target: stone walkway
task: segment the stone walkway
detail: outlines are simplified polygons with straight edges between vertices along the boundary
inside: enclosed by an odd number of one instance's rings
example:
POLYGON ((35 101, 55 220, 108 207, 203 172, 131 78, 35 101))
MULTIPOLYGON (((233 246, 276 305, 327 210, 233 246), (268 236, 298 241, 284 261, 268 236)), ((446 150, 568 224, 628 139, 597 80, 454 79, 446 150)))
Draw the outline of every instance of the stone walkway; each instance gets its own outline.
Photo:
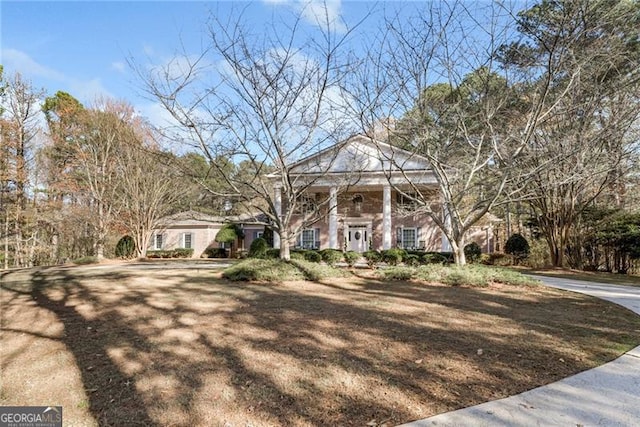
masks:
MULTIPOLYGON (((403 427, 452 426, 571 426, 575 427, 600 426, 640 426, 640 345, 613 361, 554 383, 544 386, 510 397, 404 424, 403 427)), ((536 276, 548 286, 590 295, 619 304, 640 314, 640 288, 593 283, 574 280, 536 276)))

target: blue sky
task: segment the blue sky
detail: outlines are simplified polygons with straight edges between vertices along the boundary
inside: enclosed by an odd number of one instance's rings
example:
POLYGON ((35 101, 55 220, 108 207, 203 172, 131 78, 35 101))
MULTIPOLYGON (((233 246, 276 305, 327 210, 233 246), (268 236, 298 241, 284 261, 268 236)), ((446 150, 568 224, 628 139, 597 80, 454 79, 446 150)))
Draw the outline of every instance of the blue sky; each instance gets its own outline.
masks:
MULTIPOLYGON (((210 12, 223 17, 233 10, 242 10, 246 18, 260 26, 275 21, 301 7, 301 2, 296 0, 267 0, 251 2, 141 1, 136 2, 122 1, 50 1, 44 2, 3 0, 0 4, 1 28, 1 60, 7 75, 18 71, 37 88, 43 88, 49 96, 60 90, 68 92, 87 105, 100 96, 129 100, 142 114, 151 117, 157 113, 151 102, 140 97, 140 83, 126 62, 131 56, 138 63, 158 62, 170 57, 182 41, 188 50, 199 51, 204 36, 203 31, 210 12)), ((348 22, 361 19, 374 4, 365 2, 342 2, 338 0, 330 0, 326 2, 330 15, 341 16, 348 22)))

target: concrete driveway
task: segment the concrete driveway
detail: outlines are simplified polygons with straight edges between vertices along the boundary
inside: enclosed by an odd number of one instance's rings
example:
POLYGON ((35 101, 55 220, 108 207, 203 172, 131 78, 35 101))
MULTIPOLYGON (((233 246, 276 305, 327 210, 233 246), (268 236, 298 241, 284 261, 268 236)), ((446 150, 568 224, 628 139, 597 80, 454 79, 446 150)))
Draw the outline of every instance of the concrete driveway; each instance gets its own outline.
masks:
MULTIPOLYGON (((544 386, 510 397, 404 424, 403 427, 450 426, 582 426, 640 426, 640 346, 639 346, 613 361, 554 383, 544 386)), ((640 288, 535 276, 548 286, 593 296, 619 304, 634 311, 640 315, 640 288)))

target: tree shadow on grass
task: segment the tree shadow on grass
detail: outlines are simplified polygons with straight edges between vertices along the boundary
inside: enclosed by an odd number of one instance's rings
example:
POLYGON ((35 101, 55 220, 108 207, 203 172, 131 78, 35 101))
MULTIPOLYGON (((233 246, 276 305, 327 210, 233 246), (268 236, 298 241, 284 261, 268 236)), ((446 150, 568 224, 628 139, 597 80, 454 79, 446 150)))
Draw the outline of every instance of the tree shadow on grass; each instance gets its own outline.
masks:
MULTIPOLYGON (((557 327, 525 316, 533 308, 552 311, 576 301, 553 295, 523 301, 504 292, 491 293, 473 288, 424 287, 411 283, 386 284, 375 280, 346 285, 304 282, 276 285, 226 282, 206 272, 173 271, 112 273, 93 271, 90 275, 58 270, 32 273, 30 293, 38 306, 54 313, 66 330, 61 340, 74 357, 89 399, 89 410, 100 425, 365 425, 372 420, 396 424, 519 392, 588 367, 586 361, 570 360, 565 350, 540 338, 557 327), (506 336, 492 329, 494 324, 513 328, 506 336), (486 350, 482 356, 477 354, 478 347, 486 350)), ((590 333, 602 334, 600 326, 592 328, 576 314, 564 326, 580 326, 590 333)))
MULTIPOLYGON (((50 286, 46 274, 36 271, 32 277, 32 296, 37 305, 53 313, 64 326, 64 333, 61 340, 73 355, 88 397, 89 410, 99 425, 110 425, 151 426, 158 425, 147 413, 145 402, 136 391, 133 378, 123 372, 108 356, 108 349, 117 342, 119 338, 114 341, 111 337, 105 338, 100 331, 107 325, 116 325, 122 332, 121 336, 140 350, 146 347, 144 338, 131 329, 121 323, 119 318, 111 313, 92 320, 86 319, 69 300, 75 292, 80 299, 90 299, 89 292, 70 274, 63 274, 64 285, 56 287, 64 292, 62 298, 52 299, 45 290, 50 286)), ((117 275, 113 275, 112 280, 122 279, 117 275)))

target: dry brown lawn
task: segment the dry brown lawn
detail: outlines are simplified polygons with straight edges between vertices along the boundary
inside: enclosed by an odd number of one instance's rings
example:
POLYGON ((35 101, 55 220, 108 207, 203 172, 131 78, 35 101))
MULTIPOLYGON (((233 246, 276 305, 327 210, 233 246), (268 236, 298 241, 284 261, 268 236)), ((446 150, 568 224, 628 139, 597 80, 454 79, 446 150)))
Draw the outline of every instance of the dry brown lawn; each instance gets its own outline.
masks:
POLYGON ((50 268, 1 275, 1 376, 0 405, 63 405, 65 426, 157 426, 334 426, 393 425, 521 392, 603 363, 640 342, 640 320, 629 311, 601 300, 546 288, 493 285, 487 288, 456 288, 416 282, 384 282, 362 276, 319 283, 250 284, 226 282, 217 272, 191 269, 144 270, 113 266, 100 268, 50 268))

